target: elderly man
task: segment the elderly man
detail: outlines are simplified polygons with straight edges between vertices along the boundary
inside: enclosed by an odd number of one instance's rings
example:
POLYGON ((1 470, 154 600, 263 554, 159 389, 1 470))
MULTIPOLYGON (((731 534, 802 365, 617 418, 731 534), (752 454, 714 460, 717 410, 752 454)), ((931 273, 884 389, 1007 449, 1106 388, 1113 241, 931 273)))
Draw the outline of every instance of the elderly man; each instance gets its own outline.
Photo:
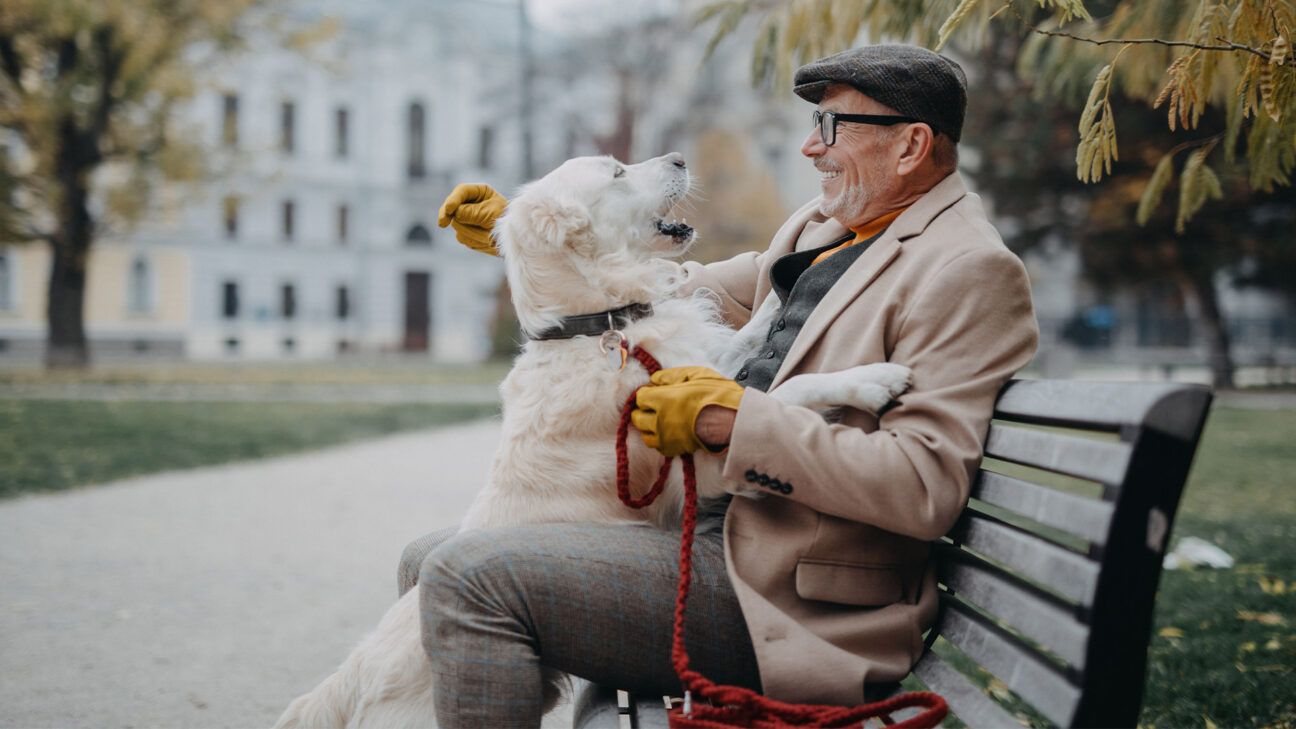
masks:
MULTIPOLYGON (((821 173, 822 195, 791 216, 765 251, 706 266, 685 262, 686 288, 713 290, 733 325, 743 324, 768 295, 784 304, 762 350, 731 380, 714 373, 696 379, 696 368, 663 370, 641 391, 633 420, 649 444, 668 454, 726 446, 725 475, 768 493, 769 499, 734 499, 725 516, 723 537, 703 535, 697 545, 689 632, 694 665, 717 680, 749 686, 786 701, 855 704, 905 675, 922 652, 922 632, 933 622, 938 599, 929 543, 949 530, 966 503, 996 393, 1032 357, 1037 337, 1026 271, 988 222, 978 197, 969 193, 955 168, 966 100, 965 77, 956 63, 929 51, 909 46, 870 46, 827 57, 797 71, 795 92, 817 106, 802 151, 821 173), (810 410, 780 403, 766 393, 797 373, 835 371, 882 360, 912 367, 912 389, 880 417, 854 410, 832 425, 810 410)), ((455 537, 423 562, 424 604, 439 641, 432 661, 439 677, 438 712, 447 726, 533 726, 539 718, 540 665, 643 691, 679 690, 668 661, 670 608, 675 589, 675 537, 645 531, 557 524, 455 537)), ((459 194, 442 211, 467 242, 486 234, 502 200, 459 194)))

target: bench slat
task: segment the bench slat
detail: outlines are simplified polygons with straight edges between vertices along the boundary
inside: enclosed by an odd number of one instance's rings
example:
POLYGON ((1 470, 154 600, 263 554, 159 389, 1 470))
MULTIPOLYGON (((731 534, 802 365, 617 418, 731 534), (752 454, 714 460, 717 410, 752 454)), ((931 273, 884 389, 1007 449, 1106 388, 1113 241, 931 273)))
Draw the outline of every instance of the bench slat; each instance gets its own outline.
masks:
POLYGON ((1087 626, 1075 619, 1073 614, 1042 598, 1032 589, 1015 585, 995 568, 953 549, 942 550, 941 581, 961 599, 975 605, 1046 648, 1077 669, 1084 669, 1089 630, 1087 626))
POLYGON ((928 651, 915 667, 913 672, 931 691, 943 696, 952 712, 969 727, 1012 727, 1019 726, 1017 721, 964 676, 933 652, 928 651))
POLYGON ((1105 544, 1113 510, 1112 503, 1070 494, 982 469, 972 491, 972 496, 984 502, 1019 514, 1046 526, 1061 530, 1101 546, 1105 544))
POLYGON ((1119 485, 1123 482, 1131 451, 1128 444, 1093 440, 1044 431, 991 423, 984 450, 986 455, 1003 460, 1102 483, 1119 485))
POLYGON ((939 628, 939 634, 1001 680, 1011 689, 1057 725, 1068 727, 1080 697, 1080 689, 1069 682, 1052 666, 1037 658, 998 629, 990 625, 957 600, 942 595, 944 611, 939 628))
POLYGON ((1021 575, 1087 607, 1092 605, 1099 569, 1099 565, 1078 554, 1063 549, 1017 528, 968 511, 949 534, 950 538, 1021 575))
POLYGON ((1053 380, 1014 380, 1006 386, 996 402, 995 415, 1002 419, 1110 431, 1114 432, 1127 425, 1151 425, 1177 437, 1191 439, 1194 418, 1188 416, 1202 406, 1202 401, 1209 398, 1209 390, 1171 383, 1108 383, 1053 380))

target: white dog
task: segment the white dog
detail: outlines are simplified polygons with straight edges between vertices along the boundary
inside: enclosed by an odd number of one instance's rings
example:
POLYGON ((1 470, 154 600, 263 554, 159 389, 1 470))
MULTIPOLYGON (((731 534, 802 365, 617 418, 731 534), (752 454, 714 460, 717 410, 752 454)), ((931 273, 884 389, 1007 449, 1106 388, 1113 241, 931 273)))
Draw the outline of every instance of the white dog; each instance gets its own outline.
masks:
MULTIPOLYGON (((568 336, 595 313, 609 318, 597 331, 614 330, 655 356, 664 367, 707 364, 732 374, 761 343, 777 312, 776 296, 738 334, 720 322, 712 296, 677 297, 678 266, 666 259, 683 253, 694 241, 694 231, 684 223, 669 221, 671 212, 691 188, 683 156, 672 154, 630 166, 606 157, 573 159, 520 191, 495 229, 521 328, 531 337, 500 388, 503 408, 502 435, 487 482, 464 517, 462 530, 545 522, 650 523, 665 527, 678 525, 683 485, 678 467, 654 506, 636 511, 621 504, 613 487, 615 434, 623 405, 631 393, 648 381, 648 374, 633 358, 621 368, 617 350, 598 334, 568 336)), ((418 590, 409 590, 331 677, 290 705, 276 727, 423 727, 434 723, 433 676, 420 636, 418 590)), ((908 386, 909 369, 886 363, 793 378, 770 394, 788 402, 819 408, 843 404, 876 412, 908 386)), ((644 493, 654 480, 662 459, 632 433, 629 439, 632 492, 644 493)), ((705 498, 745 492, 748 485, 723 483, 720 457, 701 453, 696 459, 699 493, 705 498)), ((557 693, 546 690, 550 706, 557 693)))

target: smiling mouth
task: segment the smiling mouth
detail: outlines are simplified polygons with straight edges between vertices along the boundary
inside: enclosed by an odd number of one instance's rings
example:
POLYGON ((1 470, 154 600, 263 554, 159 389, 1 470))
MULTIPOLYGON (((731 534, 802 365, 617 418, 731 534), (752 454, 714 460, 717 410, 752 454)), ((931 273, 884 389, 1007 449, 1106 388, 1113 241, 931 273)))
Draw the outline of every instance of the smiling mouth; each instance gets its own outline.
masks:
POLYGON ((691 240, 695 232, 694 228, 687 224, 686 219, 677 221, 673 220, 669 222, 663 219, 656 219, 655 226, 658 232, 673 239, 676 244, 682 244, 691 240))

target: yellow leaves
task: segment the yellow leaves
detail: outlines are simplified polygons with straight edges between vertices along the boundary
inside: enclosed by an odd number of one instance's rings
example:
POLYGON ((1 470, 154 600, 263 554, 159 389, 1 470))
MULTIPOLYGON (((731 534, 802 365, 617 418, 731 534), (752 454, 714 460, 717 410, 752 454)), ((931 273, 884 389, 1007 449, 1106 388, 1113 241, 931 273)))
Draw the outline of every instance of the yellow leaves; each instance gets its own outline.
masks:
POLYGON ((1083 182, 1098 182, 1104 173, 1110 174, 1112 162, 1118 158, 1115 123, 1109 99, 1113 65, 1109 64, 1101 69, 1096 78, 1081 116, 1078 129, 1080 137, 1076 158, 1078 178, 1083 182))
POLYGON ((1171 131, 1176 130, 1176 120, 1183 129, 1195 128, 1202 113, 1202 106, 1197 84, 1198 78, 1194 64, 1201 52, 1200 50, 1177 59, 1167 68, 1166 75, 1168 79, 1166 84, 1153 102, 1153 108, 1159 108, 1168 100, 1168 123, 1171 131))
POLYGON ((1242 653, 1251 653, 1256 651, 1257 645, 1254 641, 1249 641, 1242 643, 1239 647, 1239 651, 1242 653))
POLYGON ((1218 729, 1217 725, 1206 715, 1204 713, 1202 716, 1204 724, 1204 729, 1218 729))
POLYGON ((1273 39, 1271 46, 1269 64, 1276 66, 1280 66, 1284 64, 1286 59, 1286 55, 1289 49, 1289 44, 1287 40, 1284 36, 1279 35, 1273 39))
POLYGON ((1281 642, 1277 637, 1273 637, 1265 644, 1264 648, 1269 651, 1273 651, 1281 649, 1281 642))
POLYGON ((1282 626, 1286 625, 1286 621, 1284 617, 1278 613, 1270 612, 1262 613, 1244 610, 1238 610, 1236 613, 1238 619, 1250 622, 1256 622, 1262 625, 1273 626, 1282 626))
POLYGON ((986 693, 1002 701, 1007 700, 1012 696, 1006 684, 997 678, 992 678, 985 689, 986 693))
POLYGON ((938 32, 937 51, 942 48, 958 25, 967 18, 980 2, 980 0, 962 0, 941 26, 938 32))
POLYGON ((1157 632, 1160 637, 1171 639, 1179 639, 1183 638, 1185 634, 1182 629, 1175 627, 1164 627, 1157 632))
POLYGON ((1186 229, 1186 223, 1204 206, 1208 199, 1221 199, 1223 195, 1222 187, 1218 178, 1212 169, 1204 164, 1206 157, 1214 147, 1213 143, 1191 153, 1180 176, 1180 195, 1179 206, 1175 227, 1176 233, 1183 233, 1186 229))
POLYGON ((1165 189, 1173 177, 1174 170, 1173 163, 1173 153, 1166 153, 1158 163, 1141 196, 1137 210, 1136 219, 1138 225, 1145 226, 1161 200, 1165 189))
POLYGON ((1284 580, 1280 579, 1270 580, 1264 576, 1258 578, 1258 585, 1265 594, 1274 595, 1284 595, 1288 590, 1288 585, 1284 580))

